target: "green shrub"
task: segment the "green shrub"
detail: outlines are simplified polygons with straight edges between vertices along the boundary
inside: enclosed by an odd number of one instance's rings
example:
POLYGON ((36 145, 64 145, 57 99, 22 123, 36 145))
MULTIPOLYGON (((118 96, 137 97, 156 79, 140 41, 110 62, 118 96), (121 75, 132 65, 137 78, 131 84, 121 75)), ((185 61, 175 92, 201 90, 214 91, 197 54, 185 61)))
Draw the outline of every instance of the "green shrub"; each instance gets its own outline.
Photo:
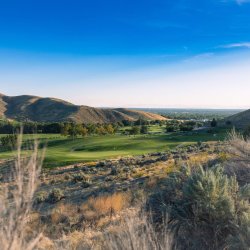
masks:
POLYGON ((61 189, 57 188, 54 188, 50 193, 48 199, 49 202, 54 203, 58 202, 59 201, 64 197, 64 193, 61 189))
POLYGON ((0 137, 0 145, 2 150, 13 150, 17 148, 17 139, 18 139, 16 134, 12 134, 8 135, 0 137))
POLYGON ((45 191, 41 191, 37 193, 36 197, 36 201, 37 203, 41 203, 46 201, 48 197, 48 193, 45 191))
POLYGON ((110 175, 118 175, 119 173, 118 169, 116 167, 112 166, 111 168, 110 175))
POLYGON ((89 187, 92 183, 90 179, 86 178, 88 179, 85 179, 82 183, 82 187, 85 188, 89 187))
POLYGON ((73 181, 75 183, 81 183, 83 188, 86 188, 90 186, 92 182, 91 182, 90 178, 83 173, 81 172, 78 173, 73 176, 72 182, 73 181))
POLYGON ((218 249, 233 248, 233 243, 244 248, 236 248, 245 250, 244 245, 248 245, 246 241, 250 238, 249 231, 249 226, 247 232, 245 229, 249 223, 250 214, 249 199, 250 186, 239 187, 235 177, 230 178, 225 175, 221 167, 216 167, 206 170, 201 168, 192 173, 188 168, 178 173, 173 174, 165 181, 163 190, 151 196, 149 200, 148 205, 152 213, 154 222, 159 225, 163 220, 162 215, 168 213, 170 217, 170 221, 169 225, 175 234, 177 247, 180 249, 218 249), (247 236, 242 235, 243 231, 247 236))
POLYGON ((75 183, 82 182, 86 180, 87 178, 84 173, 80 172, 78 173, 73 175, 73 177, 72 181, 75 183))

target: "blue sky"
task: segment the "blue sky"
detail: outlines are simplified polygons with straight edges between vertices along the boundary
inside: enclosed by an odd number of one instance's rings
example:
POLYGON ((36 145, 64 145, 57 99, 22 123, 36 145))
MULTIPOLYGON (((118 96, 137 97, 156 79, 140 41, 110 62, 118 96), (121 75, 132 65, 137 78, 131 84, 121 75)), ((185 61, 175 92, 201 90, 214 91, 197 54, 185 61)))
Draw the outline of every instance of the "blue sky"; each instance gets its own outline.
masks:
POLYGON ((110 0, 32 1, 19 1, 9 0, 0 2, 0 92, 10 95, 30 94, 44 96, 52 96, 65 99, 74 103, 95 106, 158 107, 250 108, 250 99, 247 94, 250 90, 250 0, 150 0, 110 0))

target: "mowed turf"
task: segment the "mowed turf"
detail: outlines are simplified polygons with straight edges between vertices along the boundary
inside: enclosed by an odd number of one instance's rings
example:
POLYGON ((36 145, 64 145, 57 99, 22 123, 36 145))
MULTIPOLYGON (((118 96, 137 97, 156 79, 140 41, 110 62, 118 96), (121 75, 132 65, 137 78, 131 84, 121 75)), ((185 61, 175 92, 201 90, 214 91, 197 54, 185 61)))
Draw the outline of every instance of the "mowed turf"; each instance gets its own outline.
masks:
MULTIPOLYGON (((81 162, 86 162, 114 158, 121 156, 138 155, 153 152, 165 151, 175 147, 181 144, 192 144, 201 141, 205 142, 210 141, 224 140, 226 133, 224 130, 216 134, 210 134, 206 132, 171 133, 165 134, 139 135, 135 136, 119 135, 95 136, 91 136, 83 138, 70 139, 59 135, 25 135, 24 140, 35 138, 41 139, 42 144, 46 144, 46 148, 45 167, 52 167, 59 166, 81 162)), ((7 159, 13 157, 14 152, 9 151, 0 153, 0 159, 7 159)))

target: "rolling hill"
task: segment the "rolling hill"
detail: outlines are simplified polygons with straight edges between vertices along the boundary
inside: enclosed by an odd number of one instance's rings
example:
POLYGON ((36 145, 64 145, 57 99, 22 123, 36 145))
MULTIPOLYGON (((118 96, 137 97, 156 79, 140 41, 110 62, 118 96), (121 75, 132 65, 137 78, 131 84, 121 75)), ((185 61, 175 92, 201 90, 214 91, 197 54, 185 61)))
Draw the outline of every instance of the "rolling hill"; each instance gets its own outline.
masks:
POLYGON ((226 118, 224 121, 225 124, 229 123, 237 128, 243 128, 243 129, 249 126, 250 126, 250 109, 245 111, 244 111, 231 116, 226 118))
POLYGON ((24 120, 40 122, 50 122, 73 121, 79 123, 103 123, 116 122, 124 120, 128 120, 132 121, 140 119, 139 118, 147 120, 166 120, 166 118, 161 116, 160 115, 142 111, 137 111, 128 109, 120 108, 115 109, 97 108, 85 106, 79 106, 59 99, 53 98, 45 98, 34 96, 25 95, 19 96, 6 96, 0 93, 0 117, 15 120, 24 121, 24 120))

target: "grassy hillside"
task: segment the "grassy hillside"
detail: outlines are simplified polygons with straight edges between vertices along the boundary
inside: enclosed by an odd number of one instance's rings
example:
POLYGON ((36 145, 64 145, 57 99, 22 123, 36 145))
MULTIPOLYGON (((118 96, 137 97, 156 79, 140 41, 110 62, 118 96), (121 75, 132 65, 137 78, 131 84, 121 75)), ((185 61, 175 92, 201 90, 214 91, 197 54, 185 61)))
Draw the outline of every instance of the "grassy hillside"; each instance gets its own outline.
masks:
POLYGON ((27 120, 41 122, 49 122, 72 121, 82 123, 107 123, 116 122, 124 120, 136 120, 140 118, 147 120, 165 120, 167 119, 159 115, 141 111, 136 111, 124 109, 106 109, 96 108, 85 106, 78 106, 62 100, 53 98, 43 98, 34 96, 30 96, 26 95, 13 97, 5 96, 0 94, 0 117, 4 117, 8 119, 23 120, 27 120))

